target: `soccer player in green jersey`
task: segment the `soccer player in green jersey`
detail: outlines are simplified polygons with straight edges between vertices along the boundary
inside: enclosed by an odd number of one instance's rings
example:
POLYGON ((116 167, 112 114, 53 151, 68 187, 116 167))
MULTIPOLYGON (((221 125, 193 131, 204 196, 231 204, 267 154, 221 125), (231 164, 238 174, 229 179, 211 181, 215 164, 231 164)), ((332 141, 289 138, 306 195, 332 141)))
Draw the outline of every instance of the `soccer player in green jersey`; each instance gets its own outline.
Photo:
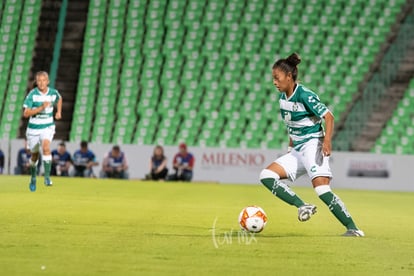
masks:
POLYGON ((329 185, 332 175, 329 164, 329 157, 331 153, 331 141, 334 125, 334 118, 331 112, 315 93, 297 82, 298 71, 297 66, 301 60, 298 54, 294 53, 285 59, 280 59, 273 65, 272 72, 274 84, 281 93, 279 100, 281 115, 287 126, 290 141, 288 152, 277 159, 261 172, 260 177, 261 183, 266 187, 276 196, 287 203, 298 207, 298 221, 307 221, 316 211, 315 205, 305 203, 290 187, 280 180, 288 178, 292 181, 305 174, 309 176, 316 193, 334 215, 347 229, 344 236, 364 236, 364 232, 358 229, 343 202, 337 195, 333 193, 329 185), (322 126, 322 120, 325 120, 325 130, 322 126))
POLYGON ((39 151, 41 146, 43 155, 44 175, 44 184, 47 186, 51 186, 50 174, 52 159, 50 147, 55 131, 55 126, 53 116, 54 107, 56 104, 57 110, 55 116, 57 120, 61 119, 62 102, 62 98, 58 91, 55 89, 48 87, 49 81, 48 72, 40 71, 36 73, 35 79, 37 87, 30 91, 26 97, 23 104, 24 110, 23 114, 25 118, 30 118, 26 132, 28 147, 32 154, 31 157, 31 165, 30 169, 31 177, 29 188, 33 193, 36 189, 36 183, 37 165, 39 158, 39 151))

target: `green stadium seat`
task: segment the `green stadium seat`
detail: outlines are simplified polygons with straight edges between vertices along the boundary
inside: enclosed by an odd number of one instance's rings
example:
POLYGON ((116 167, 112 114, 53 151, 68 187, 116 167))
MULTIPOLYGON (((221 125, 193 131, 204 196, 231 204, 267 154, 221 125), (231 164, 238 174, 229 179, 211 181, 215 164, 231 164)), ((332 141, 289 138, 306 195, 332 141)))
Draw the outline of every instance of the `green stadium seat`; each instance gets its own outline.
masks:
POLYGON ((2 65, 0 68, 1 78, 0 89, 5 94, 0 101, 1 106, 3 106, 3 114, 0 114, 2 128, 1 135, 4 138, 17 138, 19 124, 14 123, 19 120, 21 116, 21 107, 25 95, 20 91, 25 91, 27 87, 27 75, 30 70, 31 60, 31 54, 33 50, 38 23, 41 3, 29 1, 23 6, 18 1, 8 1, 1 5, 2 9, 0 28, 0 38, 1 42, 0 51, 0 61, 2 65))
MULTIPOLYGON (((94 95, 96 84, 99 96, 118 98, 114 110, 117 116, 130 115, 133 120, 138 120, 137 131, 124 138, 123 131, 117 129, 116 121, 110 126, 114 131, 111 139, 132 139, 135 143, 151 143, 158 142, 175 143, 180 135, 202 145, 221 146, 233 145, 239 147, 241 141, 245 147, 282 147, 286 141, 286 136, 267 138, 280 124, 277 105, 277 93, 271 84, 270 66, 274 60, 297 50, 294 45, 299 45, 304 56, 314 58, 301 63, 301 81, 324 97, 336 112, 343 112, 357 90, 358 82, 362 80, 386 35, 403 1, 393 1, 382 15, 381 6, 374 1, 364 2, 352 1, 344 6, 334 1, 294 3, 283 1, 251 1, 247 3, 234 1, 172 1, 113 1, 98 3, 90 3, 90 13, 85 38, 94 46, 84 52, 79 86, 80 90, 92 89, 94 95), (172 116, 188 116, 189 120, 183 122, 184 128, 176 134, 173 124, 165 125, 172 116), (255 123, 239 115, 244 112, 265 114, 255 123), (213 109, 221 115, 216 118, 218 126, 199 114, 209 114, 213 109), (106 78, 110 77, 110 83, 97 82, 99 72, 106 78), (376 25, 366 14, 376 14, 381 23, 376 25), (284 13, 276 25, 273 20, 282 9, 284 13), (340 94, 333 93, 328 87, 339 86, 340 94), (302 24, 294 24, 299 13, 302 24), (217 128, 222 128, 224 132, 213 132, 217 128), (103 16, 107 7, 109 17, 103 16), (362 22, 367 26, 358 26, 357 22, 362 22), (348 64, 354 65, 349 71, 348 64), (102 65, 99 58, 103 54, 102 65), (196 131, 203 129, 202 135, 196 131), (129 5, 125 10, 122 4, 129 5), (269 122, 275 122, 269 128, 269 122)), ((115 103, 103 98, 97 106, 106 105, 115 103)), ((90 101, 82 98, 81 103, 90 101)))

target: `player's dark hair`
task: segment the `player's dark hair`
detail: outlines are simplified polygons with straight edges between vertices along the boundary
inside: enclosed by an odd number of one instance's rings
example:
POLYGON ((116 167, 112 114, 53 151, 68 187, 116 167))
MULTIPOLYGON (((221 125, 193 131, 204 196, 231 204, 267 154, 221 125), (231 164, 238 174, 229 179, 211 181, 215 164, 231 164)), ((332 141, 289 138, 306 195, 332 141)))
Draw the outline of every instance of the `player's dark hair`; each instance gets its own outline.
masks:
POLYGON ((86 141, 81 141, 80 146, 82 148, 87 148, 88 146, 88 142, 86 141))
POLYGON ((65 143, 63 141, 59 143, 59 147, 60 146, 66 147, 65 143))
POLYGON ((158 145, 156 146, 155 147, 153 153, 152 159, 155 160, 163 160, 165 159, 164 150, 162 146, 158 145), (160 157, 159 155, 158 157, 155 153, 157 149, 160 149, 161 153, 160 157))
POLYGON ((120 151, 120 147, 118 145, 114 145, 112 149, 115 151, 119 151, 118 152, 120 151))
POLYGON ((285 74, 291 73, 292 75, 293 80, 296 81, 297 79, 298 74, 298 70, 297 66, 301 61, 301 60, 300 56, 296 53, 292 53, 290 56, 284 59, 280 59, 275 62, 272 68, 273 69, 278 69, 282 70, 285 74))

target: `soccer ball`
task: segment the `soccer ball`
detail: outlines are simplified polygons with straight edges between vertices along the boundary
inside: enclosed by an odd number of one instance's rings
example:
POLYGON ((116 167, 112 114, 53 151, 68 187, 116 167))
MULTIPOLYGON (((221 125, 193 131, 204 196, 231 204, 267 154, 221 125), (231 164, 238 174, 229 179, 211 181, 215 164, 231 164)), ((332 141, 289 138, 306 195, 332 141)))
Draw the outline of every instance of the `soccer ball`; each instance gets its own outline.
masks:
POLYGON ((264 228, 266 224, 268 219, 266 214, 262 208, 257 206, 249 206, 244 208, 241 212, 239 216, 239 224, 242 229, 248 231, 248 232, 257 233, 261 232, 264 228))

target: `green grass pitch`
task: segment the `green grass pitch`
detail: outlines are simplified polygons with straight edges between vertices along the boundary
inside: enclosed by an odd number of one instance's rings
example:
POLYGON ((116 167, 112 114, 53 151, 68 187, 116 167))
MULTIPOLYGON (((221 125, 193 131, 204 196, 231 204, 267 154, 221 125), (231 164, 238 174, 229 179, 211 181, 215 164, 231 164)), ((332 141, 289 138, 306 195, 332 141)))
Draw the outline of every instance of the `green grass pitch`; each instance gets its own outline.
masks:
POLYGON ((54 178, 54 186, 49 188, 38 184, 38 189, 34 194, 28 191, 28 177, 0 176, 0 275, 338 275, 414 275, 414 226, 413 211, 414 193, 335 190, 345 203, 359 226, 366 234, 365 238, 340 237, 345 230, 330 213, 311 188, 293 188, 304 200, 318 205, 318 212, 310 221, 302 223, 297 220, 297 209, 274 198, 264 187, 257 185, 226 185, 202 183, 166 183, 66 178, 54 178), (253 204, 261 206, 267 213, 269 221, 263 232, 254 236, 241 234, 237 220, 241 208, 253 204))

